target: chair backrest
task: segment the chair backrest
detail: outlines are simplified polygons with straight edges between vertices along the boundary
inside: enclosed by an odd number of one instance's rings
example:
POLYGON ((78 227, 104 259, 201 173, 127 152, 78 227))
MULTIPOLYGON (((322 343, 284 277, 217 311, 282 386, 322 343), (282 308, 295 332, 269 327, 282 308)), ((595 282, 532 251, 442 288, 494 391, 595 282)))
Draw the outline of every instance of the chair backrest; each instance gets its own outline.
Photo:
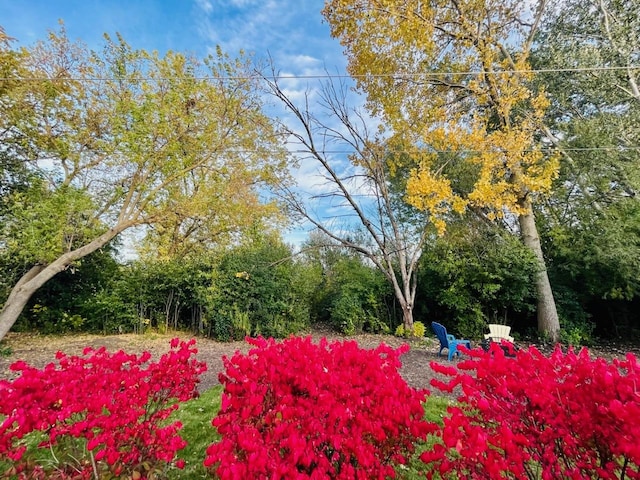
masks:
POLYGON ((495 324, 489 324, 490 333, 492 337, 505 338, 509 337, 511 327, 510 326, 495 324))
POLYGON ((444 346, 448 347, 448 343, 447 332, 446 328, 442 325, 436 322, 432 322, 431 326, 440 342, 442 346, 444 346))
POLYGON ((514 339, 510 334, 511 327, 505 325, 493 324, 488 324, 490 333, 484 335, 485 339, 489 339, 496 342, 503 340, 513 343, 514 339))

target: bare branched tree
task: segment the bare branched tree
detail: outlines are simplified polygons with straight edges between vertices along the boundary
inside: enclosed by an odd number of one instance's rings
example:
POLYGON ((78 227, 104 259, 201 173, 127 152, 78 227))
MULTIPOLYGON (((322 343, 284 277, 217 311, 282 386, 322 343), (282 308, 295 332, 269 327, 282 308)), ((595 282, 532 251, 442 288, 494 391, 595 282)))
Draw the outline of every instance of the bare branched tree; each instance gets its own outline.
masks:
POLYGON ((310 108, 310 93, 306 93, 301 106, 296 104, 273 71, 273 76, 263 77, 273 94, 295 119, 295 126, 283 125, 290 137, 292 149, 302 163, 313 162, 317 167, 321 193, 306 194, 297 188, 282 187, 277 194, 297 214, 340 245, 361 254, 379 269, 391 284, 402 311, 405 331, 410 332, 413 328, 413 311, 417 285, 416 272, 425 242, 429 239, 428 214, 408 206, 403 200, 404 180, 391 166, 399 163, 390 159, 404 154, 395 150, 380 134, 374 134, 370 125, 374 122, 357 109, 347 107, 346 84, 325 83, 320 90, 316 107, 326 120, 321 120, 310 108), (339 210, 340 215, 331 215, 313 207, 312 202, 322 200, 339 210), (346 157, 349 161, 347 166, 342 160, 346 157))

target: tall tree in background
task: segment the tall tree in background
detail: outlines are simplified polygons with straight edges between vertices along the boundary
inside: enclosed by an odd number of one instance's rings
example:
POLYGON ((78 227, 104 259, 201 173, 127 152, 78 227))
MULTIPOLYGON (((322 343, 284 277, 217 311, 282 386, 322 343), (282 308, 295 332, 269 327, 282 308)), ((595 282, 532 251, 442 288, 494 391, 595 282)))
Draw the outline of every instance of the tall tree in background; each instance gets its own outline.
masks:
POLYGON ((345 46, 349 62, 348 68, 359 88, 367 93, 370 110, 384 117, 397 137, 413 150, 412 155, 421 158, 418 167, 412 171, 407 187, 410 203, 431 213, 433 223, 443 232, 449 211, 472 207, 493 218, 516 214, 522 240, 536 255, 540 266, 536 281, 538 304, 538 329, 552 339, 557 341, 560 326, 533 212, 533 204, 548 191, 558 168, 557 159, 545 156, 535 141, 548 102, 544 93, 532 90, 529 57, 535 34, 539 27, 546 1, 526 2, 519 0, 447 0, 439 2, 380 0, 329 0, 323 12, 331 27, 332 34, 345 46), (452 158, 476 167, 476 175, 472 190, 463 194, 456 191, 456 179, 446 174, 452 158))
POLYGON ((554 194, 541 206, 545 214, 545 234, 553 245, 553 253, 559 255, 569 277, 579 283, 580 293, 601 300, 630 300, 640 294, 640 281, 637 274, 640 268, 640 132, 640 18, 636 3, 630 0, 556 0, 550 5, 536 41, 533 57, 535 67, 546 71, 536 80, 545 84, 552 102, 546 116, 546 136, 562 153, 560 175, 554 188, 554 194))
POLYGON ((20 159, 41 179, 13 197, 1 231, 0 250, 21 256, 23 271, 0 310, 0 340, 5 336, 34 292, 55 275, 124 232, 138 226, 155 226, 159 248, 171 253, 182 242, 219 241, 218 233, 232 234, 241 225, 257 223, 273 215, 274 206, 259 202, 258 187, 281 176, 285 166, 277 132, 261 111, 261 101, 243 63, 229 60, 221 53, 202 62, 171 51, 164 56, 132 49, 120 38, 115 41, 107 38, 103 52, 90 52, 82 45, 69 42, 63 31, 29 49, 14 53, 4 39, 0 39, 0 70, 10 72, 0 86, 1 150, 18 152, 20 159))
POLYGON ((320 93, 317 106, 325 107, 325 118, 318 111, 314 115, 309 109, 309 97, 301 107, 293 102, 275 76, 265 79, 275 95, 298 123, 295 127, 286 127, 291 141, 304 157, 302 162, 313 162, 318 168, 320 197, 331 200, 331 206, 335 213, 325 216, 317 212, 309 202, 300 198, 300 193, 285 186, 279 190, 281 198, 294 212, 341 246, 361 254, 376 266, 390 284, 402 312, 405 332, 413 332, 413 313, 416 291, 416 272, 422 251, 429 234, 426 214, 405 204, 402 193, 397 187, 399 180, 393 158, 402 158, 404 163, 409 162, 404 151, 398 152, 395 145, 377 137, 371 130, 371 120, 360 112, 347 106, 345 85, 327 84, 320 93), (335 154, 336 150, 341 155, 348 154, 348 162, 341 163, 335 154))

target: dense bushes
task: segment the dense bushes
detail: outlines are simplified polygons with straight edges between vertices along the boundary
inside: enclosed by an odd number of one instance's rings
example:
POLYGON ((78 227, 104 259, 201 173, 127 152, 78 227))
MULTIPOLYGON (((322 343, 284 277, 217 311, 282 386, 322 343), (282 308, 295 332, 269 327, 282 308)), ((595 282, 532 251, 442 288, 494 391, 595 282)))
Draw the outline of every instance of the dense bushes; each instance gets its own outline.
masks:
POLYGON ((85 349, 83 356, 57 355, 57 363, 52 363, 39 370, 20 361, 13 364, 11 369, 20 374, 14 381, 0 380, 0 460, 9 458, 14 464, 7 473, 33 479, 143 478, 156 477, 172 465, 181 467, 182 462, 175 459, 176 452, 186 445, 179 435, 180 423, 167 423, 169 414, 177 408, 177 402, 195 397, 199 374, 207 367, 193 358, 195 354, 194 341, 184 342, 174 339, 171 343, 171 350, 156 362, 149 362, 151 354, 131 355, 123 352, 109 353, 103 348, 97 350, 85 349), (41 442, 38 448, 51 450, 52 454, 46 461, 37 461, 33 451, 27 455, 22 439, 40 433, 41 442))
MULTIPOLYGON (((106 333, 185 330, 223 340, 242 339, 246 334, 285 337, 310 325, 326 325, 344 334, 391 332, 401 323, 401 316, 390 285, 381 272, 354 253, 322 239, 306 243, 299 252, 277 239, 258 235, 226 250, 170 260, 141 259, 121 265, 113 259, 113 249, 107 248, 83 259, 53 278, 35 294, 15 328, 50 333, 89 331, 106 333)), ((434 319, 446 322, 454 334, 469 338, 480 338, 488 323, 509 323, 520 335, 534 329, 536 304, 534 287, 535 259, 517 238, 493 227, 453 224, 446 235, 425 248, 420 265, 414 317, 428 324, 434 319)), ((574 278, 562 268, 565 262, 560 251, 552 255, 548 266, 562 327, 561 341, 572 344, 589 344, 594 335, 630 337, 634 328, 638 302, 632 289, 623 295, 615 288, 597 293, 610 296, 606 300, 593 297, 597 291, 577 289, 583 277, 574 278)))
POLYGON ((124 265, 106 261, 104 255, 88 256, 80 265, 53 278, 32 301, 25 311, 18 328, 60 333, 71 331, 100 331, 108 334, 132 332, 186 330, 224 340, 240 339, 249 334, 283 337, 309 325, 311 296, 320 281, 320 275, 315 267, 296 260, 292 249, 276 239, 256 239, 222 252, 213 252, 207 256, 168 260, 141 259, 124 265))
POLYGON ((325 269, 324 283, 318 288, 325 299, 325 306, 329 324, 337 331, 349 335, 360 333, 364 331, 372 333, 388 333, 392 315, 385 301, 392 296, 388 282, 377 269, 363 264, 359 258, 344 256, 336 261, 333 265, 325 269))
POLYGON ((411 389, 399 375, 399 357, 407 348, 396 350, 383 345, 369 351, 360 349, 356 342, 313 343, 310 338, 292 338, 279 343, 265 339, 247 340, 256 347, 246 355, 238 353, 230 359, 225 359, 226 372, 219 377, 225 387, 221 410, 213 423, 223 438, 208 449, 205 465, 211 466, 221 479, 256 478, 330 478, 342 479, 394 477, 394 464, 404 463, 408 454, 413 451, 416 440, 424 440, 428 432, 421 403, 427 392, 411 389))
POLYGON ((537 265, 534 255, 517 238, 494 227, 479 225, 475 230, 459 226, 452 226, 447 235, 437 240, 434 246, 423 254, 418 284, 418 302, 428 307, 431 318, 451 320, 452 332, 467 338, 481 338, 487 323, 514 323, 514 317, 531 315, 536 307, 534 281, 537 265))
POLYGON ((246 335, 284 337, 291 333, 295 333, 309 324, 309 298, 315 286, 313 280, 305 276, 306 271, 302 265, 294 263, 291 248, 278 241, 266 239, 252 244, 235 248, 223 254, 216 263, 213 271, 208 306, 211 328, 214 337, 224 340, 244 338, 246 335))
POLYGON ((459 405, 448 409, 449 413, 437 435, 441 441, 421 456, 423 461, 434 464, 444 478, 485 479, 489 478, 562 479, 611 479, 640 478, 640 397, 637 390, 640 380, 640 366, 633 355, 628 354, 625 360, 615 360, 611 363, 590 357, 587 351, 562 353, 558 348, 548 358, 533 348, 519 352, 515 358, 507 358, 501 349, 496 346, 489 352, 473 351, 471 360, 460 362, 457 369, 432 363, 432 367, 439 372, 452 377, 449 382, 433 381, 434 385, 450 393, 458 385, 462 388, 459 405))
POLYGON ((102 313, 97 306, 97 295, 111 287, 115 279, 121 277, 121 267, 113 257, 114 249, 109 245, 103 249, 76 262, 69 268, 61 272, 50 281, 46 283, 34 294, 19 321, 15 326, 15 330, 35 330, 45 333, 67 333, 81 331, 103 331, 104 326, 102 313))
POLYGON ((389 282, 377 268, 363 260, 359 255, 337 244, 327 237, 316 232, 310 235, 309 239, 303 246, 305 268, 312 268, 319 276, 311 297, 310 310, 312 322, 331 326, 334 330, 349 335, 365 332, 376 333, 387 333, 397 324, 394 295, 389 282))

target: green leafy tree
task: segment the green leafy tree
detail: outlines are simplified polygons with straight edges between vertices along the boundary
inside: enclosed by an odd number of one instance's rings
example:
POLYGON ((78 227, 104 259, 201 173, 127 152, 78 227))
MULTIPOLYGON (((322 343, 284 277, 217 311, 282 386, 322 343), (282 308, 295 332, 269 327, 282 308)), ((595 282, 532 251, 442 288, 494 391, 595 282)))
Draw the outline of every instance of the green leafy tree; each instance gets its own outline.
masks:
POLYGON ((214 267, 208 307, 211 313, 210 326, 212 335, 220 340, 240 339, 247 335, 259 335, 281 337, 294 333, 309 325, 309 306, 311 293, 315 287, 308 276, 304 275, 304 266, 294 262, 292 249, 276 237, 260 237, 246 238, 244 244, 230 249, 221 254, 214 267))
POLYGON ((420 282, 419 299, 429 306, 429 315, 433 318, 448 318, 460 335, 473 338, 482 338, 487 323, 497 323, 508 324, 515 317, 529 314, 536 309, 534 279, 537 272, 537 262, 531 251, 521 244, 516 237, 496 225, 487 225, 478 219, 468 218, 461 221, 450 224, 446 234, 436 240, 435 244, 423 254, 420 282))
POLYGON ((34 294, 14 328, 49 333, 62 333, 74 331, 82 331, 101 332, 105 331, 104 319, 96 309, 96 302, 102 293, 111 289, 115 280, 121 276, 123 267, 114 259, 114 247, 109 244, 76 262, 72 266, 53 278, 34 294))
MULTIPOLYGON (((546 138, 562 152, 560 174, 553 189, 554 193, 541 207, 543 233, 552 263, 553 276, 575 306, 565 320, 573 324, 584 324, 594 304, 615 304, 636 299, 640 288, 637 273, 640 268, 640 206, 637 193, 640 187, 640 150, 640 97, 638 86, 640 75, 637 65, 640 58, 640 17, 634 2, 623 0, 571 0, 552 3, 537 39, 533 57, 535 67, 549 71, 537 80, 545 84, 551 101, 546 117, 546 138)), ((606 330, 615 331, 617 322, 614 318, 612 328, 606 330)), ((611 315, 621 318, 625 315, 611 315)))
POLYGON ((396 321, 393 301, 394 295, 389 283, 379 269, 363 261, 363 257, 349 248, 345 247, 320 231, 313 231, 303 245, 302 253, 311 265, 318 267, 320 276, 311 300, 311 315, 314 322, 326 325, 344 334, 352 335, 363 331, 372 333, 389 332, 396 321))
POLYGON ((261 100, 245 63, 228 59, 222 52, 201 61, 172 51, 163 56, 133 49, 120 37, 114 40, 107 37, 102 52, 91 52, 83 45, 69 42, 62 31, 28 49, 13 53, 6 41, 0 39, 0 69, 18 72, 0 86, 1 150, 13 150, 42 181, 14 200, 9 225, 4 226, 0 249, 16 252, 9 244, 23 245, 24 268, 0 310, 0 340, 9 330, 33 294, 50 279, 131 228, 153 228, 151 237, 160 255, 183 254, 185 247, 225 242, 233 238, 243 226, 271 218, 276 206, 260 202, 258 188, 283 176, 285 164, 276 129, 261 111, 261 100), (22 229, 28 223, 35 228, 22 229))

